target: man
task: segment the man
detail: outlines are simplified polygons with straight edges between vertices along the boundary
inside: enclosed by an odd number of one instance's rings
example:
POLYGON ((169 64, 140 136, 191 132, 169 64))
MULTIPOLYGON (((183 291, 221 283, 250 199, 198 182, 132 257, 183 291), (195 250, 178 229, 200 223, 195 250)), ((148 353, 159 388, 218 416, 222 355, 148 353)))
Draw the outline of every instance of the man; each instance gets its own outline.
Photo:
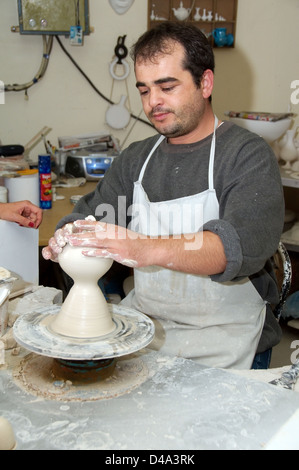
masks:
POLYGON ((282 187, 277 162, 269 146, 259 137, 229 122, 219 122, 214 115, 211 102, 214 73, 214 61, 213 52, 205 37, 197 28, 181 23, 166 22, 143 35, 134 46, 133 55, 137 85, 146 115, 160 135, 130 145, 114 163, 94 192, 81 199, 71 215, 61 220, 60 227, 44 252, 44 258, 54 260, 66 242, 80 246, 86 256, 107 256, 123 264, 134 267, 135 287, 122 303, 149 315, 156 324, 156 335, 152 347, 165 353, 185 357, 213 367, 239 368, 268 367, 272 346, 279 342, 280 330, 269 305, 278 301, 278 293, 269 260, 277 248, 283 226, 284 210, 282 187), (95 213, 102 222, 78 220, 95 213), (261 353, 264 362, 258 366, 256 361, 261 353))

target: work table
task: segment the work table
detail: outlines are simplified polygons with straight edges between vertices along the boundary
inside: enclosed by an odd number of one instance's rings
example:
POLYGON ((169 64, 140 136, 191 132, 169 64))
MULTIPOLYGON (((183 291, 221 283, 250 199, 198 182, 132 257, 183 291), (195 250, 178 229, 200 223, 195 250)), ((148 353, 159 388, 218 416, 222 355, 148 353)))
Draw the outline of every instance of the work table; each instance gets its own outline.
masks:
MULTIPOLYGON (((299 397, 297 393, 235 375, 227 371, 204 367, 192 361, 163 355, 146 349, 137 354, 147 372, 141 383, 124 393, 115 393, 113 397, 105 398, 102 392, 98 399, 86 400, 78 394, 77 401, 68 401, 61 398, 48 400, 25 391, 15 382, 12 369, 0 370, 0 390, 1 394, 0 415, 9 420, 15 430, 18 450, 151 450, 152 455, 154 450, 264 450, 271 439, 296 411, 299 406, 299 397)), ((53 383, 48 390, 55 389, 53 383)), ((59 387, 56 392, 59 398, 59 387)))

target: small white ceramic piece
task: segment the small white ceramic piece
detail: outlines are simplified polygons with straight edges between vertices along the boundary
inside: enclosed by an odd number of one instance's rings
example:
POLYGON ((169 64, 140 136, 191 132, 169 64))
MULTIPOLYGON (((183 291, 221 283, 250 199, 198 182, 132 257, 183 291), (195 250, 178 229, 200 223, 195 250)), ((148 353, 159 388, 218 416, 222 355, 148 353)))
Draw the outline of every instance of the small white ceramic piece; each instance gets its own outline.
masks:
POLYGON ((178 20, 183 21, 187 19, 190 14, 191 10, 191 8, 185 8, 182 1, 180 3, 180 7, 176 9, 177 8, 172 8, 174 13, 174 15, 178 20))
POLYGON ((120 81, 121 80, 125 80, 129 75, 130 71, 130 67, 128 63, 125 59, 122 59, 121 64, 120 64, 119 64, 119 60, 117 56, 110 64, 109 69, 111 75, 113 79, 120 81), (123 67, 122 74, 123 75, 118 75, 116 72, 116 67, 117 69, 118 65, 120 65, 123 67))
POLYGON ((130 119, 130 113, 126 107, 125 104, 127 97, 124 95, 122 95, 119 103, 117 104, 111 105, 108 109, 106 113, 106 121, 109 126, 115 129, 122 129, 126 127, 129 123, 130 119))
POLYGON ((280 157, 285 163, 284 168, 287 169, 291 169, 292 167, 291 163, 297 160, 297 149, 295 145, 295 135, 297 131, 297 127, 296 129, 290 129, 286 131, 284 138, 284 143, 281 149, 280 153, 280 157))
POLYGON ((122 14, 126 13, 131 6, 133 4, 134 0, 109 0, 109 2, 111 6, 117 14, 122 14))
POLYGON ((194 17, 193 16, 194 21, 200 21, 201 17, 200 13, 199 13, 201 8, 200 7, 196 7, 196 9, 194 17))
POLYGON ((9 421, 3 417, 0 416, 0 451, 13 450, 16 448, 16 441, 13 429, 9 421))
POLYGON ((105 335, 113 331, 115 326, 105 298, 101 290, 98 285, 98 281, 111 267, 113 260, 107 258, 87 257, 82 254, 83 247, 73 247, 67 244, 58 258, 59 263, 62 269, 73 279, 74 283, 67 296, 60 310, 48 327, 55 333, 65 336, 77 338, 93 338, 105 335))

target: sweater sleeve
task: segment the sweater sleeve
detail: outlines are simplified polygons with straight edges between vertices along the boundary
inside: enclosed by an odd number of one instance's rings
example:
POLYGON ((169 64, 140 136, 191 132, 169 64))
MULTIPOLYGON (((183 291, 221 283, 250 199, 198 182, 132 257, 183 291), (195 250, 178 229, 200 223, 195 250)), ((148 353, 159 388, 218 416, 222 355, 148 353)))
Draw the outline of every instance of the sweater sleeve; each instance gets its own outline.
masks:
POLYGON ((228 146, 234 157, 225 156, 225 147, 219 148, 224 154, 221 163, 216 175, 216 187, 220 210, 219 220, 211 220, 204 225, 203 229, 211 231, 219 235, 224 247, 227 259, 227 266, 225 272, 211 277, 213 281, 224 282, 249 277, 263 269, 267 260, 274 254, 279 244, 284 222, 284 201, 282 184, 278 164, 272 150, 264 140, 255 135, 250 136, 246 133, 240 132, 240 139, 236 139, 238 146, 228 146), (232 165, 230 172, 226 170, 227 177, 223 180, 224 167, 230 157, 232 165))

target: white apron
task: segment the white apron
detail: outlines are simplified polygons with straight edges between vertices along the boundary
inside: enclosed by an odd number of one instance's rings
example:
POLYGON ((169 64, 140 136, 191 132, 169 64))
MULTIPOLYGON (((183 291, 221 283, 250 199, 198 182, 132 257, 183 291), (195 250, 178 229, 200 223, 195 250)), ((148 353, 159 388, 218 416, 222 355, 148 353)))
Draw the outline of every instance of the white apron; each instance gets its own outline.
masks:
MULTIPOLYGON (((187 274, 156 266, 134 269, 134 288, 121 303, 136 309, 148 315, 153 319, 156 329, 155 338, 149 347, 160 351, 168 355, 173 355, 191 359, 208 366, 226 368, 250 369, 253 361, 264 324, 266 307, 264 302, 248 278, 237 283, 233 282, 220 283, 214 282, 207 276, 187 274)), ((211 146, 209 168, 209 189, 196 195, 173 200, 154 203, 150 202, 142 186, 142 181, 149 159, 165 137, 161 136, 150 153, 141 170, 138 181, 134 183, 131 230, 151 236, 163 235, 190 234, 201 230, 202 224, 210 220, 219 218, 219 205, 214 187, 213 176, 215 149, 215 133, 219 122, 215 117, 215 127, 211 146), (193 219, 191 225, 190 215, 193 219)))

